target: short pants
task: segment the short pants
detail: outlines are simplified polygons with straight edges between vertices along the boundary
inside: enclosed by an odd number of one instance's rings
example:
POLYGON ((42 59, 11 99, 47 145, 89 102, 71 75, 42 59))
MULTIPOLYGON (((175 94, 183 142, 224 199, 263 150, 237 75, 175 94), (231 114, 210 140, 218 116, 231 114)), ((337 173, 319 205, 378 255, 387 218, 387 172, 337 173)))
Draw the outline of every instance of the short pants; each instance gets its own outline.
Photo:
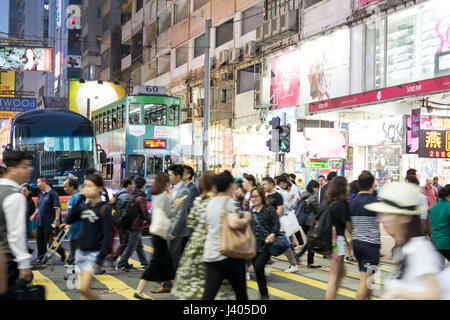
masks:
POLYGON ((85 272, 85 271, 93 273, 94 270, 93 265, 95 264, 99 251, 85 251, 78 249, 77 251, 76 249, 75 259, 75 263, 77 268, 80 273, 85 272))
POLYGON ((378 268, 380 261, 380 244, 374 244, 358 240, 353 240, 353 249, 354 255, 358 262, 360 272, 364 272, 372 274, 376 272, 378 268))

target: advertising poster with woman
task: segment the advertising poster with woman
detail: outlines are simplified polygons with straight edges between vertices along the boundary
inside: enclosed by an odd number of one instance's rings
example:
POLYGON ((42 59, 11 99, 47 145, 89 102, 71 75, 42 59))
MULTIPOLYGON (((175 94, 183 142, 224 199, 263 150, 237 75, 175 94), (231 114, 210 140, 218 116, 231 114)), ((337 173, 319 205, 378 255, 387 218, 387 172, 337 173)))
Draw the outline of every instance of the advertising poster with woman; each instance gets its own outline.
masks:
POLYGON ((379 180, 379 184, 382 185, 388 182, 395 181, 399 181, 400 171, 400 149, 397 147, 390 147, 384 146, 380 147, 376 146, 368 146, 368 158, 369 170, 374 174, 375 178, 379 180))
POLYGON ((52 71, 52 48, 43 48, 21 47, 4 47, 0 49, 0 69, 6 70, 23 71, 43 71, 48 72, 52 71))

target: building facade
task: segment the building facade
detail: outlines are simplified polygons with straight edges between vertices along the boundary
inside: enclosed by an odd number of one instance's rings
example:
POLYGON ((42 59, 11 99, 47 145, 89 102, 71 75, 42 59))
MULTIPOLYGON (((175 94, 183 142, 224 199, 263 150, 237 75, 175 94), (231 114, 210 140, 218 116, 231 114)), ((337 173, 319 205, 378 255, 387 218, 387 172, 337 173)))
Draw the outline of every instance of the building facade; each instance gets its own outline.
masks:
MULTIPOLYGON (((205 19, 212 19, 210 43, 211 85, 211 120, 209 136, 211 170, 231 169, 237 175, 248 172, 261 176, 280 174, 280 164, 265 144, 269 137, 269 121, 277 115, 291 125, 291 150, 286 156, 285 171, 298 173, 306 182, 334 169, 353 180, 362 169, 372 170, 381 183, 390 180, 401 180, 409 167, 416 167, 423 172, 421 178, 435 174, 445 180, 450 177, 449 155, 433 150, 433 157, 419 154, 419 141, 410 142, 412 110, 420 109, 425 128, 446 130, 445 105, 449 105, 450 45, 447 40, 450 13, 448 1, 372 0, 232 0, 228 1, 210 0, 122 0, 122 9, 130 12, 130 19, 123 24, 121 41, 124 49, 121 64, 121 76, 130 88, 139 84, 166 86, 170 94, 181 97, 183 104, 182 132, 192 135, 185 137, 184 161, 193 161, 200 171, 201 153, 190 145, 201 146, 204 95, 205 19), (371 129, 370 140, 364 132, 371 129)), ((416 129, 412 139, 421 139, 416 129)))

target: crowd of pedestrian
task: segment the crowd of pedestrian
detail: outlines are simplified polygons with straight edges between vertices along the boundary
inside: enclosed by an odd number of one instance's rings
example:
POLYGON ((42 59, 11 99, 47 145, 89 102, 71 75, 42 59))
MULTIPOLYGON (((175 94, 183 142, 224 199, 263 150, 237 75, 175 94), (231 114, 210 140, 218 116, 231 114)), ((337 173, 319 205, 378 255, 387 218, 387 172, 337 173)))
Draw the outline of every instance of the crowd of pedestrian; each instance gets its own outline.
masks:
POLYGON ((127 272, 135 268, 128 260, 136 252, 143 270, 133 297, 147 301, 144 291, 149 281, 160 285, 150 291, 155 294, 171 292, 177 299, 190 300, 236 299, 248 300, 246 283, 252 270, 255 274, 261 300, 270 299, 267 283, 268 264, 273 264, 272 257, 284 254, 290 264, 285 272, 298 272, 300 258, 307 252, 307 269, 322 268, 314 262, 315 255, 320 254, 330 260, 329 278, 325 295, 326 300, 334 300, 346 274, 346 262, 356 261, 360 272, 360 284, 355 298, 366 301, 372 297, 371 278, 379 270, 381 245, 380 222, 395 242, 392 259, 396 265, 396 274, 385 282, 384 299, 449 299, 450 271, 444 270, 445 260, 450 260, 450 185, 440 186, 436 180, 428 179, 421 188, 415 169, 409 169, 403 183, 393 182, 380 186, 371 172, 365 170, 352 182, 334 172, 310 181, 304 190, 294 174, 263 178, 260 185, 250 173, 236 179, 228 170, 217 174, 207 170, 200 178, 198 186, 194 183, 195 173, 191 167, 175 164, 170 166, 167 173, 159 173, 147 192, 145 178, 124 179, 120 190, 109 199, 102 174, 94 170, 87 171, 82 185, 78 185, 77 179, 69 178, 64 182, 64 190, 70 197, 63 220, 58 194, 51 188, 46 177, 40 177, 37 182, 40 193, 36 208, 27 185, 32 172, 31 159, 26 153, 10 151, 4 158, 6 169, 0 181, 0 297, 10 298, 16 280, 32 281, 31 267, 45 267, 49 244, 54 231, 68 230, 69 254, 61 247, 56 251, 67 267, 75 267, 79 278, 81 299, 90 300, 99 299, 91 287, 94 275, 105 273, 105 263, 115 264, 116 270, 127 272), (225 227, 240 240, 252 244, 254 252, 246 259, 223 248, 237 243, 224 243, 225 227), (33 262, 27 244, 30 222, 36 223, 37 257, 33 262), (145 224, 150 224, 153 254, 149 260, 143 248, 142 235, 145 224), (147 209, 147 195, 151 196, 151 211, 147 209), (114 234, 119 236, 119 247, 114 246, 114 234))

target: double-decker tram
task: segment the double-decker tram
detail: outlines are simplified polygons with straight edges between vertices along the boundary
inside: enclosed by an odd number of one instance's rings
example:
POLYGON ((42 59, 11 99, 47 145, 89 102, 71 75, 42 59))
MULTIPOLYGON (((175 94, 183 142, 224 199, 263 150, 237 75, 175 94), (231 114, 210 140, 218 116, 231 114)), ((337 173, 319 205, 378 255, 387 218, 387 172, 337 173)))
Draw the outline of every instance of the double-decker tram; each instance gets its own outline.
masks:
POLYGON ((95 131, 98 142, 106 152, 106 163, 101 165, 108 190, 112 193, 119 189, 121 181, 126 178, 132 178, 139 176, 144 177, 148 183, 152 183, 157 173, 162 172, 167 172, 169 166, 180 161, 180 134, 181 98, 166 96, 164 87, 151 87, 139 86, 136 95, 126 97, 92 112, 92 120, 95 125, 95 131))

